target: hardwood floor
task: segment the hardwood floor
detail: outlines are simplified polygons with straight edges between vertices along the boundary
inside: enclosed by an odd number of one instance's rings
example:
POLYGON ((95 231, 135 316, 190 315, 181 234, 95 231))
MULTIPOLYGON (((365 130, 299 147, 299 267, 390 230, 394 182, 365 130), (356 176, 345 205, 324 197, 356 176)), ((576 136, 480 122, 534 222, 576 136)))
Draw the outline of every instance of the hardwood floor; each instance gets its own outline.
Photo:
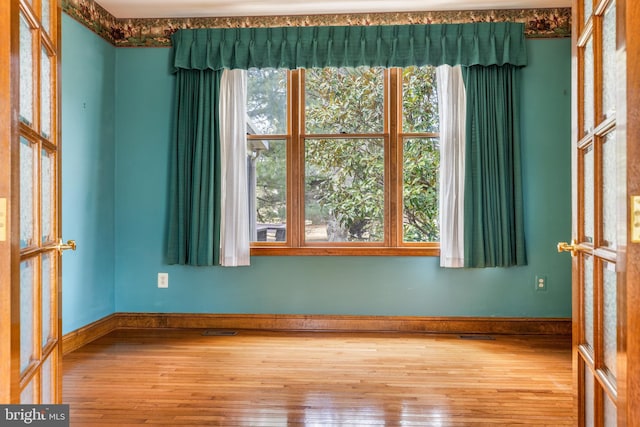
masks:
POLYGON ((511 425, 548 426, 575 425, 570 338, 537 336, 494 336, 495 340, 464 339, 451 335, 348 333, 295 333, 240 331, 234 336, 202 336, 202 330, 174 330, 118 330, 64 357, 64 402, 71 405, 71 426, 132 425, 207 426, 502 426, 511 425))

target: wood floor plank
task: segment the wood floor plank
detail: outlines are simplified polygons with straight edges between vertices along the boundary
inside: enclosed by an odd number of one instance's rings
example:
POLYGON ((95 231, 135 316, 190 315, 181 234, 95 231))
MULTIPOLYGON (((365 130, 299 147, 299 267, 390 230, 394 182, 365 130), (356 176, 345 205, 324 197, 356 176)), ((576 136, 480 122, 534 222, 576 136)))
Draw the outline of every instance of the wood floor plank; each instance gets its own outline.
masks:
POLYGON ((288 426, 575 426, 571 363, 571 342, 569 337, 521 336, 495 336, 493 340, 466 340, 447 335, 351 333, 299 333, 240 331, 236 336, 202 336, 202 330, 117 330, 69 354, 64 357, 64 403, 70 404, 72 426, 288 426))

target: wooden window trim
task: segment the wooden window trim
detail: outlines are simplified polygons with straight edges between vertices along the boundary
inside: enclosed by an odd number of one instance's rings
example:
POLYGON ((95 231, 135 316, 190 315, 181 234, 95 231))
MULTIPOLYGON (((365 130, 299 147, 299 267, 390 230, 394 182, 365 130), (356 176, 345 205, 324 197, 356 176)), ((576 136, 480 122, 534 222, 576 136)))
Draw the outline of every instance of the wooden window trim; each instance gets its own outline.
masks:
MULTIPOLYGON (((363 246, 360 244, 356 246, 352 244, 341 246, 343 245, 324 246, 313 244, 309 244, 299 247, 289 247, 284 245, 268 244, 261 242, 259 246, 252 246, 251 251, 251 256, 439 256, 440 250, 438 243, 425 243, 424 246, 404 247, 376 246, 363 246)), ((251 245, 255 245, 254 241, 251 245)))
POLYGON ((440 134, 420 132, 412 133, 403 132, 402 119, 402 73, 400 68, 384 69, 384 109, 385 121, 382 133, 349 134, 308 134, 302 127, 305 122, 305 74, 303 69, 287 71, 287 135, 249 135, 247 139, 260 140, 284 140, 287 144, 287 175, 286 179, 287 191, 287 236, 285 242, 251 242, 251 256, 440 256, 440 242, 404 242, 402 210, 403 200, 402 188, 403 180, 402 162, 404 141, 410 138, 437 138, 440 134), (304 144, 307 139, 331 139, 377 138, 384 140, 385 150, 384 193, 385 205, 384 228, 384 242, 305 242, 305 221, 304 204, 305 196, 304 181, 305 173, 304 144))

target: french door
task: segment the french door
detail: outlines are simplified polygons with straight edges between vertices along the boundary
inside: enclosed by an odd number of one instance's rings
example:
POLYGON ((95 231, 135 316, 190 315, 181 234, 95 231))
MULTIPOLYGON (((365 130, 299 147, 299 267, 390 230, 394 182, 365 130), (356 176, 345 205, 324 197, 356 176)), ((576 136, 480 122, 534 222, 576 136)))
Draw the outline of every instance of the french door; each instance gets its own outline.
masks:
POLYGON ((573 77, 574 85, 572 155, 573 185, 573 243, 558 245, 559 250, 571 251, 573 258, 573 344, 579 426, 611 426, 640 425, 640 409, 637 402, 640 347, 638 305, 640 275, 637 256, 640 239, 640 197, 637 217, 634 221, 633 194, 638 194, 640 179, 637 154, 638 132, 636 114, 640 74, 634 70, 640 48, 636 19, 640 18, 640 8, 635 0, 573 0, 573 77), (637 242, 633 237, 637 232, 639 236, 637 242))
POLYGON ((618 256, 617 247, 625 240, 618 235, 618 187, 626 188, 625 182, 619 182, 620 166, 617 161, 618 149, 625 150, 624 143, 617 138, 617 121, 616 4, 616 0, 583 0, 578 7, 579 13, 573 16, 577 25, 578 74, 577 78, 579 107, 577 129, 574 133, 576 147, 574 155, 578 182, 577 201, 580 206, 577 213, 577 238, 579 249, 574 260, 574 275, 579 284, 575 287, 574 316, 579 326, 574 332, 575 368, 578 378, 580 420, 586 426, 617 426, 617 384, 618 256))
POLYGON ((2 40, 11 41, 0 52, 3 70, 0 76, 2 127, 0 138, 0 231, 0 299, 2 306, 0 367, 1 371, 0 402, 34 404, 61 403, 61 396, 60 255, 62 250, 72 246, 60 244, 60 151, 59 115, 60 7, 57 0, 3 0, 0 8, 2 40))

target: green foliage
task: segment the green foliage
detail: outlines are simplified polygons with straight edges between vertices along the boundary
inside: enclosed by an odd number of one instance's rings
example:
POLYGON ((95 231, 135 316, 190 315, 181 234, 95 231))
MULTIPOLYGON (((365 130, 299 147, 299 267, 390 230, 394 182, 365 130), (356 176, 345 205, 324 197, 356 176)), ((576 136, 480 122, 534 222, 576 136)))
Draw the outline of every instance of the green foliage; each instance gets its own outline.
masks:
MULTIPOLYGON (((384 209, 384 143, 382 139, 358 138, 354 139, 329 139, 307 140, 305 146, 305 157, 307 206, 319 205, 320 209, 320 222, 329 224, 329 240, 367 241, 381 241, 383 237, 384 209)), ((384 126, 384 70, 364 68, 308 69, 305 76, 306 130, 307 134, 351 134, 382 133, 384 126)))
POLYGON ((286 114, 287 86, 287 75, 286 70, 266 69, 253 69, 248 70, 247 101, 247 113, 249 117, 250 133, 261 135, 286 134, 287 130, 286 114))
MULTIPOLYGON (((405 139, 403 167, 403 233, 405 242, 433 242, 439 240, 439 202, 438 198, 439 184, 438 180, 440 159, 438 139, 434 138, 405 139)), ((403 91, 403 132, 439 133, 439 123, 436 75, 434 67, 407 67, 402 71, 403 91)))
POLYGON ((256 218, 259 223, 283 223, 286 219, 286 141, 278 140, 270 140, 268 144, 269 149, 261 152, 255 161, 256 165, 256 176, 259 177, 256 184, 256 206, 257 214, 256 218))
MULTIPOLYGON (((249 120, 249 126, 248 133, 263 135, 286 134, 287 130, 286 114, 287 86, 287 70, 263 69, 249 69, 248 74, 247 97, 247 113, 249 120)), ((259 223, 280 223, 285 221, 286 217, 286 142, 281 140, 265 140, 261 143, 269 148, 251 154, 255 157, 256 175, 258 179, 256 185, 256 218, 259 223)))
POLYGON ((403 94, 403 131, 409 133, 413 132, 430 133, 439 133, 438 101, 435 68, 431 67, 409 67, 402 70, 403 94))
POLYGON ((384 125, 384 70, 379 68, 372 69, 368 68, 327 68, 306 70, 305 79, 305 92, 306 108, 305 115, 307 134, 342 134, 382 133, 384 125))
POLYGON ((321 222, 329 224, 336 220, 343 232, 336 230, 329 234, 334 236, 333 240, 366 241, 381 241, 383 237, 384 209, 384 144, 382 139, 330 139, 325 140, 308 140, 306 144, 306 185, 307 201, 314 201, 320 206, 322 215, 321 222))
POLYGON ((439 174, 438 167, 440 160, 438 140, 434 138, 424 139, 406 139, 404 149, 403 182, 403 225, 404 242, 431 242, 439 240, 439 220, 438 178, 439 174))
MULTIPOLYGON (((326 224, 329 241, 382 241, 384 232, 384 139, 363 136, 348 138, 325 138, 307 139, 305 145, 305 218, 315 224, 326 224)), ((382 69, 363 68, 315 69, 306 70, 305 83, 305 128, 307 134, 381 134, 384 129, 384 75, 382 69)), ((404 140, 403 181, 403 229, 405 242, 439 240, 438 213, 438 184, 439 150, 437 138, 416 138, 404 140)), ((418 68, 413 67, 403 70, 403 132, 438 133, 437 97, 434 69, 430 67, 418 68)), ((269 150, 258 159, 258 222, 274 222, 284 219, 286 195, 285 188, 285 144, 271 142, 269 150)), ((272 77, 265 86, 254 89, 255 100, 249 102, 250 117, 256 117, 255 123, 274 121, 267 129, 278 129, 283 126, 270 110, 269 105, 279 108, 286 95, 272 77)))

